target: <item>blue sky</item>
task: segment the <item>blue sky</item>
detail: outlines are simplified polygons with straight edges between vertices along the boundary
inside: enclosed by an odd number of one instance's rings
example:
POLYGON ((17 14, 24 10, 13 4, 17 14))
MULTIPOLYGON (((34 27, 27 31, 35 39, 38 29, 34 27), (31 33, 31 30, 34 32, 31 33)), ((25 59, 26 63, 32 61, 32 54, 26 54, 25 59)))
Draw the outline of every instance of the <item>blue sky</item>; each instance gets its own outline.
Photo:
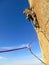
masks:
MULTIPOLYGON (((29 5, 27 0, 0 0, 0 50, 3 49, 14 48, 15 46, 15 48, 20 46, 28 44, 31 40, 35 38, 36 35, 36 38, 31 46, 32 50, 36 55, 37 53, 37 57, 38 55, 41 59, 41 52, 40 51, 39 42, 35 31, 31 24, 32 23, 26 22, 28 21, 24 18, 26 18, 24 14, 23 13, 24 9, 29 8, 29 5)), ((38 61, 36 58, 33 58, 35 57, 31 55, 27 49, 23 49, 25 50, 15 51, 13 52, 0 54, 0 65, 17 65, 15 64, 20 65, 26 65, 24 64, 28 65, 32 65, 32 64, 35 60, 38 61)))

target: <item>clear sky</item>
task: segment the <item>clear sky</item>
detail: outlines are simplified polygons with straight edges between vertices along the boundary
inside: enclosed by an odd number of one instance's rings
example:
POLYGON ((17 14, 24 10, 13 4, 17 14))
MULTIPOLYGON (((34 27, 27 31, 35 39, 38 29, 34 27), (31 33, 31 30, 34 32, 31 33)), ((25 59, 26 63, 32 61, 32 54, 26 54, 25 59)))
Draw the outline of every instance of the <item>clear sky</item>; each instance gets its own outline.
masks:
MULTIPOLYGON (((24 9, 29 8, 29 5, 27 0, 0 0, 0 50, 3 49, 8 49, 13 48, 20 47, 27 44, 33 39, 34 39, 34 41, 32 45, 31 46, 32 50, 35 54, 41 58, 41 54, 39 44, 39 42, 35 31, 31 24, 32 23, 27 22, 25 15, 22 13, 24 9), (36 35, 36 40, 35 38, 36 35)), ((33 65, 31 64, 37 63, 37 65, 40 63, 38 63, 39 61, 35 58, 33 58, 35 57, 31 55, 27 49, 24 49, 24 50, 9 52, 11 53, 6 53, 0 54, 0 65, 33 65)))

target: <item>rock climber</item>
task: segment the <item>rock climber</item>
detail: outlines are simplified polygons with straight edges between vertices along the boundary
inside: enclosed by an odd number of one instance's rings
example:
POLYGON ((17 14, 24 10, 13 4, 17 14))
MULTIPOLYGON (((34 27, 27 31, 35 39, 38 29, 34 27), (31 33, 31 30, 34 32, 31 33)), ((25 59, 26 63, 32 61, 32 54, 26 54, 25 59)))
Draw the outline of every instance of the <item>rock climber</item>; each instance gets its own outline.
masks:
POLYGON ((23 15, 24 13, 27 17, 25 18, 30 21, 32 20, 34 22, 34 26, 37 28, 40 28, 39 25, 36 14, 35 13, 33 10, 28 8, 27 10, 26 8, 24 12, 23 10, 23 15))

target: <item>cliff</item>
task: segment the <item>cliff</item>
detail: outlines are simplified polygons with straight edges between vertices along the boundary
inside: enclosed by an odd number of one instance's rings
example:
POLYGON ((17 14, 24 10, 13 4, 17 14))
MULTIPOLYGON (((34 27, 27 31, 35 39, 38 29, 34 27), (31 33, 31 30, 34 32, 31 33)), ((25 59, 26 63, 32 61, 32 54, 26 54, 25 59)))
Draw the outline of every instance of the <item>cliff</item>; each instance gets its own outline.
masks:
POLYGON ((40 44, 41 51, 43 56, 44 62, 47 64, 45 65, 49 65, 49 0, 29 0, 30 8, 34 9, 35 14, 36 12, 37 19, 39 23, 41 30, 37 29, 36 30, 40 44))

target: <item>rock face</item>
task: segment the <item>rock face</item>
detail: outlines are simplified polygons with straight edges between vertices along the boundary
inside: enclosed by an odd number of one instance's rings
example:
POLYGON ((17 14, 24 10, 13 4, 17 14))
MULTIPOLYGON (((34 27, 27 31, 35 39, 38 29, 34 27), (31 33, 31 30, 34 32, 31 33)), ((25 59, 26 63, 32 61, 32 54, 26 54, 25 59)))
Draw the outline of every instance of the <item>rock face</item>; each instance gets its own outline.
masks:
POLYGON ((36 12, 37 19, 39 23, 41 30, 41 31, 38 29, 36 30, 39 40, 42 53, 44 61, 46 64, 47 65, 49 65, 49 0, 29 0, 30 8, 34 9, 35 14, 36 12))

